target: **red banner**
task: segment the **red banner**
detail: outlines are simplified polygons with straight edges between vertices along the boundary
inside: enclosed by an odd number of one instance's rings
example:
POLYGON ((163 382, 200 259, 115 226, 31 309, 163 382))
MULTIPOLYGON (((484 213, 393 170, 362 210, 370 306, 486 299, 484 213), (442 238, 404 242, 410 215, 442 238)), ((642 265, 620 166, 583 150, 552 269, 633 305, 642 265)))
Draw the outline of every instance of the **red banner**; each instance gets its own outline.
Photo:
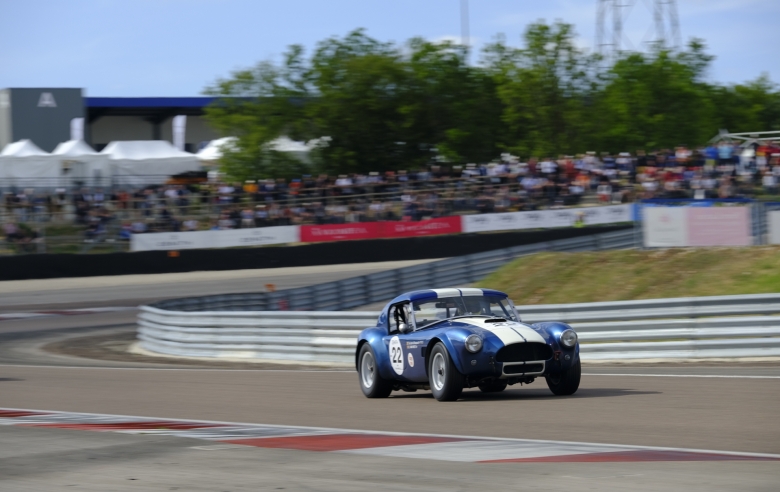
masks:
POLYGON ((366 222, 364 223, 330 224, 326 225, 304 225, 300 227, 301 242, 312 242, 335 241, 363 239, 375 239, 381 237, 381 223, 375 222, 366 222))
POLYGON ((410 221, 402 221, 386 222, 382 223, 383 227, 383 237, 390 238, 408 237, 462 233, 461 221, 461 217, 457 216, 451 216, 414 222, 410 221))

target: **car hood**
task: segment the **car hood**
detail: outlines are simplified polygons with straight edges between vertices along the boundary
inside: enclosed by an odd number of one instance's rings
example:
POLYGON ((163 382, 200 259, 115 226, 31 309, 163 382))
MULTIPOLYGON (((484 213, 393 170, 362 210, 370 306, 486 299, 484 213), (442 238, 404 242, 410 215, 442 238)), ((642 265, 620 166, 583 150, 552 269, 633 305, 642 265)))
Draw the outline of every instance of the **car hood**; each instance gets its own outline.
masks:
POLYGON ((505 346, 516 343, 531 342, 546 343, 546 340, 535 330, 529 326, 524 324, 512 321, 485 323, 490 318, 478 317, 472 318, 460 318, 455 321, 466 324, 483 330, 491 333, 501 340, 505 346))

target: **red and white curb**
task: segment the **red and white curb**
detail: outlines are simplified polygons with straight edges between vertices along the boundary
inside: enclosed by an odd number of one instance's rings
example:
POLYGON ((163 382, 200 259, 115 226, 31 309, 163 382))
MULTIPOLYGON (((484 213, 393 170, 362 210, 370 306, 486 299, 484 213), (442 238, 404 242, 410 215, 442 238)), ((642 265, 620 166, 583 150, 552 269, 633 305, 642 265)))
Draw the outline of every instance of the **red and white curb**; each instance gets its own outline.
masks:
POLYGON ((60 316, 84 315, 111 312, 119 312, 123 311, 136 310, 136 307, 105 307, 103 308, 91 308, 81 309, 59 310, 50 310, 33 312, 5 313, 0 313, 0 321, 24 319, 60 316))
POLYGON ((533 440, 383 432, 206 421, 160 419, 129 416, 0 408, 0 425, 159 435, 192 438, 234 445, 322 452, 335 452, 379 456, 484 463, 637 462, 660 461, 780 461, 780 455, 667 448, 533 440))

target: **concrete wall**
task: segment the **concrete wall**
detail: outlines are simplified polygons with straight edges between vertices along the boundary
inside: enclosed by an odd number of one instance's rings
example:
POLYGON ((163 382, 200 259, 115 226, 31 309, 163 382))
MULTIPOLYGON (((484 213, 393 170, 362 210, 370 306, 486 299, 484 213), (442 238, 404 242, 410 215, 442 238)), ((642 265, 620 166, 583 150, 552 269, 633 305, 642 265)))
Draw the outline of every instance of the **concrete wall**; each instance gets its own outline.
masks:
POLYGON ((112 141, 149 140, 153 140, 153 125, 140 117, 126 116, 106 116, 98 119, 91 123, 89 131, 89 139, 94 148, 99 150, 112 141))
MULTIPOLYGON (((113 140, 125 141, 130 140, 152 140, 154 136, 153 124, 139 117, 121 116, 106 116, 98 119, 91 124, 89 140, 98 151, 113 140)), ((202 117, 196 116, 187 116, 185 136, 186 150, 195 152, 199 143, 219 138, 216 132, 210 128, 202 117)), ((169 118, 160 123, 160 138, 173 143, 173 118, 169 118)))
MULTIPOLYGON (((220 137, 207 123, 203 117, 197 116, 187 116, 185 132, 185 138, 186 150, 190 152, 197 152, 199 143, 206 141, 207 142, 220 137)), ((162 123, 161 128, 161 139, 173 142, 173 118, 169 118, 162 123)))

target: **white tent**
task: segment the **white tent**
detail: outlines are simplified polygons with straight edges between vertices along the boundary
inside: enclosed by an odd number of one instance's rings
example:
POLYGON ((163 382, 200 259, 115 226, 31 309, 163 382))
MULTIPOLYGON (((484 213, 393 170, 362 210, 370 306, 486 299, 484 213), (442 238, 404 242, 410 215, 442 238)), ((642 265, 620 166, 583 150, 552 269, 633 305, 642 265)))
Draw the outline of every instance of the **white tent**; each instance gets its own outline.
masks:
POLYGON ((107 185, 102 180, 111 178, 111 170, 108 157, 97 152, 82 140, 71 140, 60 144, 52 151, 52 156, 56 157, 61 164, 63 178, 76 182, 98 186, 107 185))
POLYGON ((170 142, 159 140, 152 141, 116 141, 109 143, 101 153, 109 159, 112 174, 118 183, 135 185, 162 184, 166 182, 170 176, 184 172, 201 170, 200 162, 194 154, 178 150, 170 142))
POLYGON ((60 166, 59 161, 38 147, 31 140, 21 140, 7 145, 0 153, 0 176, 3 180, 5 185, 32 186, 56 186, 60 173, 60 166))
POLYGON ((226 137, 210 141, 205 147, 196 154, 198 159, 201 161, 210 163, 218 161, 223 155, 222 148, 228 148, 236 143, 238 137, 226 137))
POLYGON ((82 140, 69 140, 69 141, 60 143, 53 151, 52 154, 56 155, 72 157, 81 157, 91 155, 101 155, 97 152, 85 142, 82 140))
MULTIPOLYGON (((321 139, 317 139, 307 142, 295 141, 286 136, 281 136, 267 143, 269 148, 275 151, 288 153, 297 159, 305 163, 310 163, 309 153, 320 144, 321 139)), ((237 137, 225 137, 219 139, 213 140, 197 154, 198 159, 206 163, 214 163, 220 159, 223 154, 222 149, 227 148, 233 145, 238 141, 237 137)))

